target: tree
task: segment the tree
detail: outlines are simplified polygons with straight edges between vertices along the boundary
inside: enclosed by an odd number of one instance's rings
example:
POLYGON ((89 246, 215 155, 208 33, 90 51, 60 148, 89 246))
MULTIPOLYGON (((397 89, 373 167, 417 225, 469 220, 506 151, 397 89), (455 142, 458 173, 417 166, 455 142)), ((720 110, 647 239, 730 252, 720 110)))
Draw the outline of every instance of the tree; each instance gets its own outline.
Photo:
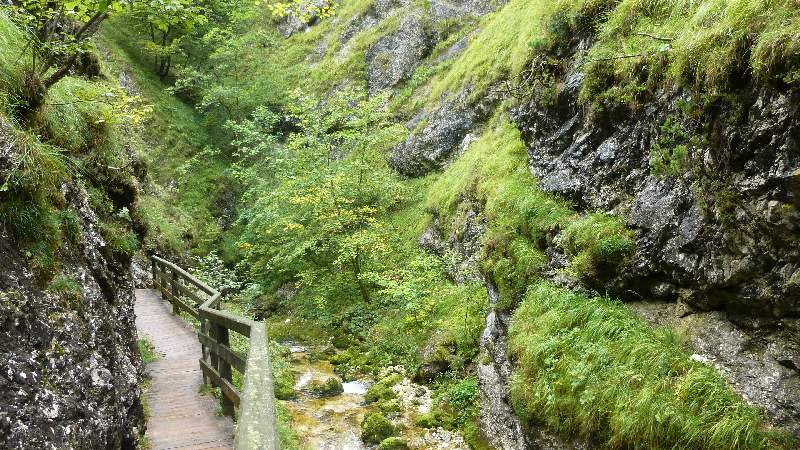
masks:
MULTIPOLYGON (((365 274, 378 268, 391 248, 390 232, 380 219, 404 198, 401 185, 386 163, 385 148, 405 132, 403 127, 391 124, 385 106, 386 98, 378 96, 368 99, 363 93, 345 90, 322 102, 299 94, 293 100, 289 118, 299 131, 289 134, 284 144, 273 147, 267 155, 270 162, 250 175, 251 187, 244 199, 252 201, 240 220, 246 226, 240 244, 245 251, 246 263, 256 274, 280 284, 288 278, 299 278, 307 285, 313 283, 319 273, 329 273, 349 276, 349 281, 363 301, 370 302, 370 289, 365 274)), ((250 144, 247 149, 263 148, 250 144)))
POLYGON ((22 95, 23 108, 29 111, 36 110, 41 104, 48 89, 69 74, 80 58, 86 55, 88 48, 88 40, 112 11, 122 10, 123 0, 68 0, 64 1, 42 0, 13 0, 2 8, 11 10, 11 15, 26 33, 31 54, 30 66, 26 71, 22 95))
POLYGON ((138 22, 141 29, 149 38, 144 44, 144 51, 153 56, 155 73, 162 79, 168 76, 172 65, 173 56, 180 52, 180 46, 184 38, 192 32, 197 26, 205 24, 207 20, 204 7, 194 0, 139 0, 133 4, 131 14, 138 22))

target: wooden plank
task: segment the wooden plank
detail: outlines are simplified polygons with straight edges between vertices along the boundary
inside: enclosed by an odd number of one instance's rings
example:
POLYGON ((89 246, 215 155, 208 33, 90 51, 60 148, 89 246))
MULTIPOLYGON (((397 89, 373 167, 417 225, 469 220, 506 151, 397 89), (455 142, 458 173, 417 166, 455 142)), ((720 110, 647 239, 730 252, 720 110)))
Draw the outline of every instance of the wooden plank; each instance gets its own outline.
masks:
POLYGON ((256 322, 251 329, 250 349, 247 364, 247 371, 245 375, 238 430, 236 438, 236 448, 249 449, 275 450, 279 448, 279 443, 276 422, 274 392, 266 329, 264 322, 256 322))
POLYGON ((218 372, 209 365, 206 361, 199 359, 200 366, 204 374, 211 379, 213 384, 221 389, 222 393, 229 399, 231 400, 236 407, 239 407, 240 401, 240 396, 238 392, 231 383, 220 376, 218 372))
POLYGON ((182 309, 195 318, 199 320, 199 313, 196 309, 184 302, 178 297, 174 297, 171 301, 172 304, 182 309))
POLYGON ((217 290, 210 287, 187 272, 178 266, 164 259, 154 255, 152 258, 159 263, 167 267, 178 274, 180 276, 199 288, 206 293, 210 295, 218 294, 217 290))
POLYGON ((241 373, 245 373, 246 367, 246 361, 244 356, 226 346, 221 345, 209 336, 204 334, 198 334, 199 341, 213 352, 220 358, 225 360, 241 373))
POLYGON ((194 307, 196 307, 203 303, 207 298, 201 298, 194 290, 189 287, 182 284, 178 284, 178 290, 184 295, 188 297, 194 301, 194 307))
POLYGON ((254 322, 251 320, 223 311, 210 308, 204 305, 200 307, 200 315, 205 318, 214 323, 236 332, 249 338, 251 326, 254 322))

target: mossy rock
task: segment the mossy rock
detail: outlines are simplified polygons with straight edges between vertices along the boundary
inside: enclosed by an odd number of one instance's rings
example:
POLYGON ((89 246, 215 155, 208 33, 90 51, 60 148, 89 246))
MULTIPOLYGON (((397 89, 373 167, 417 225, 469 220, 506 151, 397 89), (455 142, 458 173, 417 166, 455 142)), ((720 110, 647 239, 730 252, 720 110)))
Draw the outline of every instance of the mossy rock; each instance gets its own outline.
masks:
POLYGON ((296 398, 296 393, 294 389, 293 385, 284 383, 276 383, 274 387, 274 394, 277 399, 282 400, 291 400, 296 398))
POLYGON ((441 421, 433 412, 429 412, 420 415, 415 418, 415 423, 418 427, 425 428, 435 428, 441 425, 441 421))
POLYGON ((331 377, 322 382, 320 381, 312 381, 309 388, 311 394, 317 397, 330 397, 338 395, 343 392, 343 386, 340 380, 334 377, 331 377))
POLYGON ((367 404, 385 400, 390 400, 396 398, 396 394, 391 388, 402 380, 402 375, 396 373, 388 376, 380 380, 369 388, 365 396, 365 401, 367 404))
POLYGON ((378 447, 379 450, 408 450, 409 448, 407 444, 405 439, 398 437, 390 437, 383 440, 378 447))
POLYGON ((378 403, 378 407, 382 413, 389 415, 400 412, 402 408, 400 403, 398 399, 394 398, 393 399, 385 400, 378 403))
POLYGON ((361 425, 362 432, 361 437, 364 442, 368 444, 378 444, 395 434, 396 430, 395 428, 387 418, 380 413, 374 412, 367 415, 361 425))

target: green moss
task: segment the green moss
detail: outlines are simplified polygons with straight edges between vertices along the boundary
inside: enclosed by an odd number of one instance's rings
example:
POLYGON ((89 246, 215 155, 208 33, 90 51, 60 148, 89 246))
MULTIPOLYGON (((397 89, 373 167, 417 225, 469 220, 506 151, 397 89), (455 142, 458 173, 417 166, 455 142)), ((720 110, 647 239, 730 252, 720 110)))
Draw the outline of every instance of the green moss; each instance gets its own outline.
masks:
POLYGON ((378 450, 406 450, 409 448, 407 444, 405 439, 398 437, 390 437, 383 440, 378 447, 378 450))
POLYGON ((364 442, 368 444, 378 444, 395 434, 396 430, 389 420, 380 413, 375 412, 367 414, 361 425, 361 437, 364 442))
POLYGON ((621 304, 606 299, 585 297, 541 282, 531 289, 515 313, 510 333, 509 350, 517 360, 511 387, 511 398, 517 413, 528 423, 542 421, 565 436, 581 435, 603 443, 606 448, 745 448, 750 449, 783 448, 780 436, 768 430, 760 412, 733 393, 713 367, 692 361, 679 336, 669 330, 652 328, 621 304))
POLYGON ((427 413, 421 414, 415 418, 415 423, 418 427, 425 428, 435 428, 442 425, 441 421, 432 411, 427 413))
POLYGON ((601 213, 594 213, 572 222, 567 226, 563 233, 563 246, 572 259, 568 268, 580 277, 589 280, 604 279, 616 272, 627 263, 627 259, 636 249, 633 232, 626 227, 626 223, 622 218, 601 213))
POLYGON ((322 382, 316 381, 312 382, 309 389, 312 394, 318 397, 329 397, 338 395, 343 392, 343 387, 341 382, 335 377, 331 377, 322 382))
POLYGON ((395 373, 385 377, 369 387, 365 396, 365 402, 369 404, 380 401, 390 400, 396 398, 396 394, 391 388, 402 380, 402 375, 395 373))
POLYGON ((157 360, 159 357, 158 353, 156 353, 155 349, 152 343, 149 339, 145 337, 146 338, 140 338, 137 342, 143 365, 147 365, 157 360))
POLYGON ((48 285, 47 290, 58 295, 65 300, 73 307, 79 307, 82 297, 82 289, 75 277, 62 273, 55 276, 48 285))

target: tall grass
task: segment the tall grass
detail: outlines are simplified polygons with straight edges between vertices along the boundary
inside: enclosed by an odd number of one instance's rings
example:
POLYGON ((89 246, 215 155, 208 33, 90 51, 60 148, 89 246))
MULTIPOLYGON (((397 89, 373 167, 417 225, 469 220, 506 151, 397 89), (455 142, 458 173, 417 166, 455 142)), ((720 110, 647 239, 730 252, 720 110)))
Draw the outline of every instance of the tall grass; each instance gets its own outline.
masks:
POLYGON ((784 437, 769 429, 761 413, 732 391, 713 367, 691 360, 681 337, 668 329, 654 329, 620 303, 601 298, 588 298, 543 282, 532 286, 514 315, 509 344, 510 351, 517 361, 511 389, 511 397, 516 410, 527 422, 541 421, 565 435, 577 435, 593 439, 606 448, 670 449, 675 448, 753 449, 788 448, 784 437))

